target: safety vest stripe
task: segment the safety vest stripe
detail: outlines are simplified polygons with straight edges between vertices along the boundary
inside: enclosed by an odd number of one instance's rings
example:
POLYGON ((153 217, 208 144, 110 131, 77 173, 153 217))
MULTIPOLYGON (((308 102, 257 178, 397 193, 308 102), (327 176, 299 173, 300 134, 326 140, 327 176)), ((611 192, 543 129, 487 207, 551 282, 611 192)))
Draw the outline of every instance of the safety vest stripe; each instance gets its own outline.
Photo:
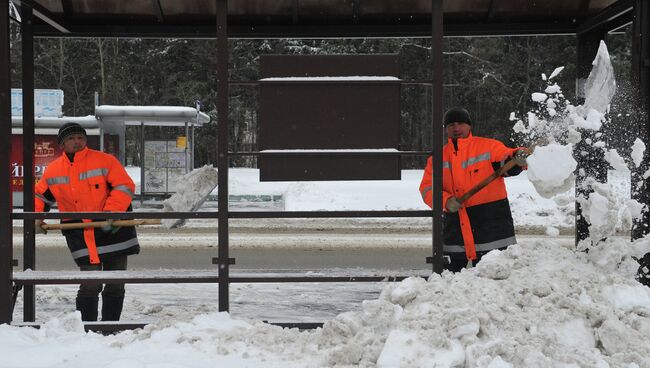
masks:
POLYGON ((108 169, 106 168, 97 168, 99 169, 95 169, 80 173, 79 176, 79 180, 85 180, 89 178, 100 176, 104 176, 108 175, 108 169))
POLYGON ((68 176, 59 176, 57 177, 47 178, 46 182, 47 182, 48 185, 67 184, 69 184, 70 180, 68 176))
POLYGON ((44 196, 38 193, 35 193, 35 196, 40 199, 45 203, 50 206, 54 204, 55 202, 48 199, 44 196))
POLYGON ((451 165, 449 161, 443 161, 442 164, 442 168, 445 169, 451 169, 451 165))
POLYGON ((464 169, 479 162, 486 161, 491 159, 491 152, 487 152, 482 154, 475 157, 472 157, 467 160, 462 162, 462 168, 464 169))
POLYGON ((428 193, 428 192, 432 191, 433 187, 431 186, 430 186, 423 188, 421 191, 421 195, 424 200, 426 200, 426 196, 428 193))
MULTIPOLYGON (((485 252, 496 249, 505 247, 516 243, 516 239, 515 235, 510 237, 506 238, 487 243, 475 244, 476 252, 485 252)), ((465 253, 465 247, 462 245, 448 245, 444 244, 443 247, 443 251, 449 253, 465 253)))
MULTIPOLYGON (((104 254, 109 253, 116 252, 127 249, 138 244, 138 238, 133 238, 126 241, 103 246, 98 246, 97 249, 98 254, 104 254)), ((90 255, 89 254, 88 248, 84 248, 76 251, 72 252, 71 253, 74 259, 79 258, 90 255)))
POLYGON ((127 194, 131 198, 133 198, 134 194, 128 186, 123 185, 119 185, 112 189, 121 191, 127 194))

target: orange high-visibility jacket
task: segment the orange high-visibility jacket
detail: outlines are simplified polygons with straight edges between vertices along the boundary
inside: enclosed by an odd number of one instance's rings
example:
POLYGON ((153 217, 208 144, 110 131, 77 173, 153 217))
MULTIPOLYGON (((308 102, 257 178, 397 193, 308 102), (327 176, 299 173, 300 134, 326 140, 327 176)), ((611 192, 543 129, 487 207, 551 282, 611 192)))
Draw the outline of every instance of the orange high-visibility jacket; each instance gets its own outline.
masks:
MULTIPOLYGON (((65 153, 48 165, 43 175, 35 186, 35 211, 40 212, 49 210, 49 206, 56 202, 60 212, 123 212, 129 210, 135 188, 134 183, 117 159, 110 154, 86 148, 75 154, 72 163, 65 153)), ((133 254, 140 251, 134 227, 125 227, 114 233, 107 234, 100 229, 89 229, 63 232, 77 264, 88 262, 94 264, 100 263, 100 256, 111 254, 133 254)), ((62 220, 62 222, 79 222, 79 220, 62 220)), ((92 222, 89 218, 82 222, 92 222)))
MULTIPOLYGON (((476 251, 488 251, 509 245, 514 242, 514 231, 503 177, 499 177, 480 191, 463 203, 463 207, 456 213, 452 214, 445 211, 444 248, 445 253, 456 253, 463 251, 469 259, 476 259, 476 251), (457 235, 458 231, 462 236, 462 243, 457 235)), ((496 140, 471 135, 466 138, 457 139, 456 146, 450 138, 443 148, 442 178, 443 194, 443 208, 450 197, 459 197, 495 171, 494 164, 501 165, 513 155, 519 148, 511 149, 496 140)), ((420 186, 420 192, 425 203, 432 208, 432 159, 430 156, 420 186)))

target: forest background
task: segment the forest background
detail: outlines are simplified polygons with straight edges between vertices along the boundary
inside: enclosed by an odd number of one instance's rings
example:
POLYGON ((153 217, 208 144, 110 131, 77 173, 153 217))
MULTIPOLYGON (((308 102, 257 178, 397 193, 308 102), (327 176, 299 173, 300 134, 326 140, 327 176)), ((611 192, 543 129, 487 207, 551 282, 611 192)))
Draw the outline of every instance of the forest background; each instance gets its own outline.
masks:
MULTIPOLYGON (((82 116, 94 114, 95 92, 99 93, 101 104, 118 105, 177 105, 194 107, 201 100, 203 111, 211 116, 212 123, 196 130, 195 167, 216 162, 217 153, 216 106, 216 44, 214 40, 190 39, 123 39, 89 38, 80 39, 40 38, 34 43, 35 88, 62 89, 65 95, 64 116, 82 116)), ((443 54, 444 107, 464 106, 472 113, 474 134, 498 139, 509 145, 522 144, 513 140, 511 111, 522 117, 537 106, 531 99, 532 92, 542 92, 548 83, 542 79, 542 74, 550 75, 557 66, 565 68, 555 80, 569 100, 576 101, 576 38, 572 36, 519 36, 506 37, 445 38, 443 54)), ((265 54, 398 54, 401 80, 431 81, 430 39, 352 39, 294 40, 290 39, 250 40, 229 40, 229 81, 255 81, 259 79, 259 57, 265 54)), ((401 150, 432 150, 431 123, 431 86, 424 84, 403 84, 401 88, 401 113, 400 130, 401 150)), ((618 134, 613 134, 620 142, 608 142, 624 155, 628 154, 632 121, 629 117, 631 53, 631 31, 608 35, 607 43, 616 74, 618 93, 613 103, 618 134)), ((230 85, 230 151, 257 151, 259 88, 253 83, 230 85)), ((12 23, 11 38, 12 88, 21 88, 20 26, 12 23)), ((126 162, 136 166, 140 165, 138 127, 128 127, 127 132, 126 162)), ((153 139, 181 135, 185 129, 161 127, 147 129, 147 139, 153 139)), ((256 157, 239 156, 231 158, 232 167, 256 167, 256 157)), ((403 157, 403 169, 422 168, 427 157, 403 157)))

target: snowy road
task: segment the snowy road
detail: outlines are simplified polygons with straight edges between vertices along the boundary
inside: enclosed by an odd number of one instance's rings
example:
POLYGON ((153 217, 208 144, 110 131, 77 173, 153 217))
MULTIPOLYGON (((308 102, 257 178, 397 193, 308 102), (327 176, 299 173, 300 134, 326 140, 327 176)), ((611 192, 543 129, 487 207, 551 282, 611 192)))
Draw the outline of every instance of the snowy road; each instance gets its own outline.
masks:
MULTIPOLYGON (((240 269, 253 270, 271 269, 289 272, 310 271, 325 275, 360 275, 369 273, 411 275, 429 274, 430 267, 424 260, 430 253, 430 233, 419 231, 409 234, 399 233, 372 234, 356 231, 305 231, 297 233, 239 232, 231 234, 232 256, 238 260, 232 271, 240 269)), ((231 284, 231 311, 234 316, 283 322, 290 321, 320 321, 329 320, 341 312, 358 309, 363 300, 375 299, 386 283, 311 283, 307 284, 231 284)), ((163 285, 127 285, 127 297, 125 303, 125 320, 157 320, 162 319, 187 320, 199 313, 217 311, 217 286, 213 284, 167 284, 163 285)), ((212 268, 211 258, 216 256, 216 248, 204 245, 216 244, 217 236, 208 229, 192 230, 186 229, 179 234, 149 231, 141 234, 143 247, 141 255, 130 257, 129 269, 149 269, 166 268, 199 269, 212 268)), ((73 309, 77 286, 37 286, 37 320, 43 320, 73 309)), ((53 233, 39 238, 37 253, 37 270, 76 270, 60 234, 53 233)), ((545 236, 518 235, 520 244, 529 244, 549 238, 545 236)), ((571 236, 555 237, 553 243, 570 248, 574 240, 571 236)), ((22 320, 22 302, 20 298, 14 314, 14 320, 22 320)), ((22 247, 15 247, 15 258, 22 258, 22 247)), ((13 240, 23 242, 18 233, 13 240)))
MULTIPOLYGON (((244 228, 230 233, 231 257, 237 258, 234 269, 304 269, 357 268, 396 270, 429 270, 424 258, 431 255, 431 232, 421 229, 406 230, 364 229, 335 229, 323 230, 303 228, 295 232, 285 229, 267 230, 244 228)), ((188 228, 172 231, 152 228, 140 232, 141 254, 129 258, 129 269, 157 269, 161 268, 200 269, 213 268, 211 261, 217 254, 218 236, 213 228, 188 228)), ((72 270, 76 269, 67 249, 64 238, 56 231, 44 236, 37 235, 36 270, 72 270)), ((22 266, 22 234, 14 233, 14 256, 22 266)), ((519 243, 548 239, 548 236, 518 235, 519 243)), ((574 239, 569 236, 555 237, 562 243, 571 244, 574 239)))

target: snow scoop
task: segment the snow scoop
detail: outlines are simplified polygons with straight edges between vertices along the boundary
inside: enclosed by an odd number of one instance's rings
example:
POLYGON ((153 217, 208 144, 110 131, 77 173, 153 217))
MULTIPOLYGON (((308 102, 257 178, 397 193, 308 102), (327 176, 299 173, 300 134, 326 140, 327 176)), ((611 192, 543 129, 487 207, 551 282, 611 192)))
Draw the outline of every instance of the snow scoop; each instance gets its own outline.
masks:
MULTIPOLYGON (((95 222, 79 222, 71 223, 49 224, 43 224, 42 228, 46 230, 65 230, 74 229, 97 228, 108 226, 111 223, 108 221, 97 221, 95 222)), ((161 219, 136 219, 134 220, 116 220, 112 222, 112 226, 117 227, 133 226, 146 225, 154 225, 161 224, 161 219)))
MULTIPOLYGON (((217 187, 218 181, 218 177, 217 172, 212 165, 205 165, 204 167, 194 170, 189 173, 182 176, 178 182, 177 186, 177 191, 169 198, 163 202, 163 212, 196 212, 208 198, 212 191, 217 187)), ((183 226, 187 219, 166 219, 162 221, 162 225, 169 229, 183 226)))

